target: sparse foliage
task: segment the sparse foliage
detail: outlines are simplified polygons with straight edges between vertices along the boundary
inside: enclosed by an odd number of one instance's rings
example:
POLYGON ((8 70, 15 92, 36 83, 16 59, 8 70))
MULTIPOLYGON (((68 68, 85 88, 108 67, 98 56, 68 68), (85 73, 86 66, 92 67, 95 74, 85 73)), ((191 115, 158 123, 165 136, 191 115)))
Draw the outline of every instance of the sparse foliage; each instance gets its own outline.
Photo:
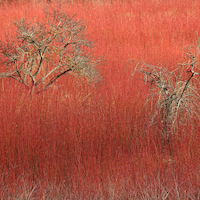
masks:
POLYGON ((44 11, 45 15, 44 23, 32 23, 25 19, 22 19, 16 22, 17 32, 13 40, 9 39, 5 42, 0 42, 0 49, 1 69, 0 78, 12 78, 23 84, 32 91, 33 88, 38 87, 38 92, 44 90, 62 76, 68 73, 72 73, 74 75, 80 75, 96 81, 98 80, 98 73, 95 67, 99 62, 98 60, 94 60, 91 55, 91 51, 93 47, 91 42, 86 39, 84 34, 85 30, 85 27, 82 21, 75 20, 74 16, 70 16, 65 14, 59 10, 54 10, 51 12, 44 11))
POLYGON ((141 62, 136 61, 137 65, 135 66, 134 71, 132 75, 136 75, 136 73, 142 74, 141 78, 146 85, 148 83, 150 87, 150 92, 146 102, 146 104, 150 103, 152 108, 151 123, 155 122, 155 118, 159 119, 162 127, 162 137, 168 139, 170 135, 174 135, 180 126, 187 122, 192 116, 198 113, 200 106, 199 74, 199 60, 200 54, 199 43, 195 46, 190 46, 185 49, 186 55, 185 62, 177 66, 174 70, 170 71, 166 67, 162 66, 163 67, 154 66, 141 62))

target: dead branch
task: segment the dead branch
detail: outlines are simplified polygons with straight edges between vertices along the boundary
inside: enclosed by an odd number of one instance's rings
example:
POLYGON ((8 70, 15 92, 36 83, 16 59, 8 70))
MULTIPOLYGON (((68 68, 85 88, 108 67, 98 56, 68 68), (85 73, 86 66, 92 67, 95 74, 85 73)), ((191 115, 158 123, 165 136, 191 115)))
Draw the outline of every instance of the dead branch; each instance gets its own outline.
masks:
POLYGON ((191 115, 198 115, 200 106, 200 92, 198 88, 199 80, 199 58, 200 54, 199 47, 199 42, 197 45, 192 47, 188 47, 189 52, 186 51, 186 61, 180 65, 177 66, 173 71, 169 71, 166 67, 153 66, 140 61, 133 60, 136 64, 133 71, 132 75, 140 74, 144 76, 141 78, 145 84, 149 84, 150 86, 149 94, 146 101, 146 105, 154 103, 154 105, 150 121, 153 123, 156 117, 159 118, 162 125, 162 135, 169 136, 170 134, 174 135, 179 122, 183 123, 188 120, 191 115), (184 77, 186 73, 192 73, 186 80, 184 77), (177 123, 177 119, 179 120, 177 123), (181 114, 184 113, 184 115, 181 114))
POLYGON ((42 85, 38 90, 42 91, 55 82, 59 78, 69 72, 82 76, 87 77, 89 80, 98 81, 99 73, 95 67, 99 64, 99 60, 94 60, 91 53, 93 48, 91 41, 87 40, 84 34, 85 30, 84 22, 76 20, 74 16, 70 16, 63 13, 59 10, 54 10, 50 12, 45 10, 45 19, 44 23, 32 23, 25 18, 15 22, 17 29, 15 40, 8 39, 6 43, 0 42, 0 59, 3 66, 3 70, 0 74, 0 78, 13 78, 30 89, 42 85))

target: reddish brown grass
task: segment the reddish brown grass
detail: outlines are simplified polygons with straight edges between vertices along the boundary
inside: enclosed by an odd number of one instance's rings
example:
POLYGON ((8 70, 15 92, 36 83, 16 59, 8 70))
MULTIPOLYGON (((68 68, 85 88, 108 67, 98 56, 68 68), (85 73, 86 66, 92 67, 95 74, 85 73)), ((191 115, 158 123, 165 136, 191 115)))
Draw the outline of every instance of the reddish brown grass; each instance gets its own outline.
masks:
MULTIPOLYGON (((62 9, 70 14, 76 13, 76 17, 86 21, 88 37, 97 44, 95 56, 104 56, 105 62, 99 68, 103 78, 101 83, 95 87, 68 75, 60 79, 53 87, 39 95, 30 98, 23 86, 11 80, 0 80, 0 178, 0 195, 6 199, 13 198, 23 199, 26 192, 33 199, 46 199, 51 198, 70 199, 153 199, 200 199, 200 185, 199 181, 200 159, 200 128, 198 119, 191 119, 186 126, 180 127, 176 134, 175 140, 166 144, 162 151, 161 131, 159 125, 152 128, 148 126, 149 110, 143 107, 148 90, 141 82, 131 78, 132 69, 126 66, 127 60, 132 58, 157 65, 162 64, 172 67, 182 60, 184 53, 181 48, 185 45, 193 43, 196 39, 196 34, 199 30, 200 4, 199 0, 165 1, 147 0, 149 1, 88 1, 84 3, 62 3, 62 9)), ((28 3, 18 3, 0 5, 0 39, 5 40, 5 33, 11 37, 16 30, 11 22, 24 16, 34 20, 42 20, 42 9, 47 5, 45 1, 36 4, 32 1, 28 3)), ((58 3, 51 3, 50 6, 57 7, 58 3)))

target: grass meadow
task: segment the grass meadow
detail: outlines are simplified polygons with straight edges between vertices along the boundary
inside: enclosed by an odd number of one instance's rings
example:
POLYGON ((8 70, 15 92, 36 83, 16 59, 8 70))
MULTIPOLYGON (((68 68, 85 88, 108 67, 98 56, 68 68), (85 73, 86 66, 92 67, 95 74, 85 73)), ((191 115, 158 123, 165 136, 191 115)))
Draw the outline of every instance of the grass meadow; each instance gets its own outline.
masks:
MULTIPOLYGON (((62 77, 50 88, 42 93, 31 98, 24 86, 14 80, 0 78, 0 199, 120 199, 157 200, 166 199, 193 200, 200 199, 200 125, 198 116, 188 119, 187 123, 178 127, 173 141, 163 144, 160 125, 156 122, 153 126, 149 126, 149 120, 152 114, 149 107, 144 107, 149 88, 141 81, 131 76, 134 66, 128 65, 128 60, 133 59, 140 60, 155 65, 163 65, 171 69, 184 60, 184 46, 197 42, 197 35, 200 30, 200 0, 170 0, 166 1, 158 0, 102 0, 96 1, 92 0, 78 1, 60 1, 62 10, 72 15, 76 13, 76 18, 84 20, 86 24, 86 35, 96 44, 94 57, 102 57, 104 61, 98 68, 101 74, 102 78, 99 84, 95 85, 68 75, 62 77)), ((13 36, 16 30, 12 21, 25 17, 34 21, 43 21, 43 8, 50 6, 54 8, 59 7, 59 3, 42 1, 18 1, 11 3, 7 1, 0 1, 0 40, 6 41, 7 36, 13 36)))

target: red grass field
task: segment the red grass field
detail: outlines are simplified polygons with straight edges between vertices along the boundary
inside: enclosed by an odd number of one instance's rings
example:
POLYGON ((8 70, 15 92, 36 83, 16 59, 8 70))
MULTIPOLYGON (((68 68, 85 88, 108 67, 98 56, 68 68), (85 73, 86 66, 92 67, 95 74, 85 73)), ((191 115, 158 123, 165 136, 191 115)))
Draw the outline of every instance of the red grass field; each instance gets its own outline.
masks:
MULTIPOLYGON (((157 126, 149 127, 150 108, 143 108, 148 89, 143 83, 135 79, 131 75, 134 66, 127 65, 128 60, 132 58, 156 65, 164 65, 170 68, 183 61, 184 55, 183 47, 189 44, 193 44, 197 39, 197 34, 200 30, 200 0, 170 0, 166 1, 158 0, 142 0, 96 1, 89 0, 87 1, 66 3, 62 1, 62 10, 71 14, 76 13, 77 18, 85 20, 88 38, 96 43, 95 56, 104 58, 105 62, 99 67, 102 77, 101 83, 95 86, 87 84, 67 75, 63 77, 52 87, 41 94, 30 97, 23 85, 9 79, 0 79, 0 198, 5 199, 115 199, 200 199, 200 126, 198 117, 190 120, 187 125, 179 127, 175 136, 175 140, 166 145, 162 152, 161 130, 157 126)), ((30 1, 29 3, 19 2, 11 4, 7 2, 0 6, 0 40, 6 40, 5 34, 12 36, 16 30, 12 22, 24 16, 29 19, 36 20, 42 20, 42 11, 45 6, 57 7, 58 3, 51 3, 30 1)))

